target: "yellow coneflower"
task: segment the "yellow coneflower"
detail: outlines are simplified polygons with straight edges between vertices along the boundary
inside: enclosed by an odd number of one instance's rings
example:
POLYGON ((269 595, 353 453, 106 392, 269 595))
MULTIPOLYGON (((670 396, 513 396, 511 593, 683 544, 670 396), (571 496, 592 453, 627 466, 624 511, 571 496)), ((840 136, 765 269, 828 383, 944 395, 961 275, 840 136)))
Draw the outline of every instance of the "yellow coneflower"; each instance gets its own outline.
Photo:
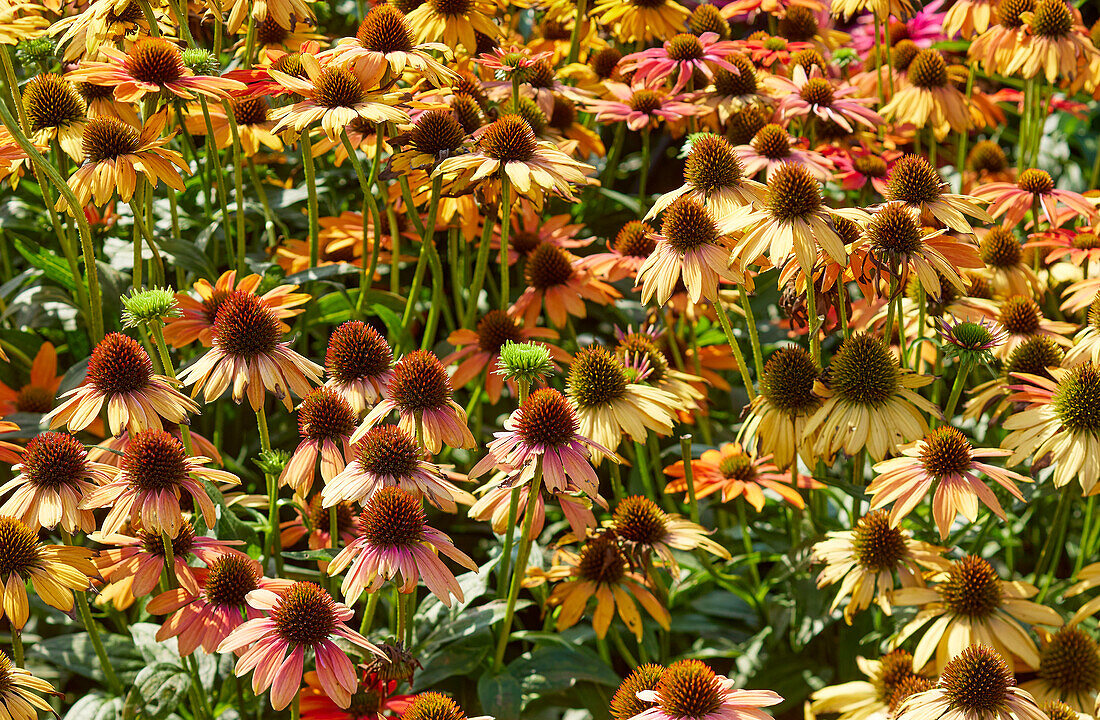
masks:
MULTIPOLYGON (((665 436, 671 434, 679 402, 673 395, 657 388, 631 382, 622 364, 609 352, 600 345, 581 349, 575 356, 566 383, 566 395, 576 409, 579 422, 579 434, 613 451, 619 446, 624 433, 637 442, 645 442, 650 430, 665 436)), ((597 453, 593 457, 598 460, 602 455, 597 453)))
POLYGON ((689 153, 685 161, 684 182, 679 188, 659 197, 646 215, 646 220, 654 217, 680 198, 686 196, 704 204, 715 220, 721 222, 735 214, 749 211, 755 205, 763 205, 766 186, 743 176, 742 165, 729 141, 720 136, 707 133, 693 136, 689 153))
POLYGON ((900 367, 897 359, 882 340, 871 335, 857 334, 844 341, 829 365, 827 384, 817 381, 815 392, 824 397, 825 402, 806 423, 806 435, 817 434, 813 450, 820 456, 831 457, 842 448, 849 456, 865 448, 873 459, 880 460, 888 453, 895 452, 899 445, 915 440, 928 432, 928 425, 923 413, 937 416, 941 413, 938 407, 916 393, 914 389, 931 383, 934 377, 917 374, 900 367))
POLYGON ((265 389, 271 392, 290 410, 293 406, 291 393, 303 399, 310 393, 311 383, 320 384, 322 368, 292 350, 288 343, 282 341, 281 323, 273 311, 259 296, 235 289, 221 305, 214 320, 212 346, 200 359, 180 373, 180 380, 186 385, 193 385, 192 397, 203 391, 206 403, 216 399, 231 386, 233 400, 239 404, 246 395, 253 410, 258 410, 263 403, 265 389))
POLYGON ((1050 337, 1045 335, 1036 335, 1025 340, 1016 347, 1003 362, 1002 371, 998 377, 974 387, 970 392, 971 398, 965 405, 963 417, 969 420, 976 420, 988 410, 995 419, 1011 407, 1011 385, 1016 383, 1019 376, 1033 375, 1053 379, 1049 369, 1061 367, 1064 357, 1064 352, 1061 346, 1050 337))
POLYGON ((405 128, 405 141, 397 151, 390 157, 390 167, 394 172, 407 173, 413 170, 424 170, 429 173, 444 159, 455 153, 462 145, 467 135, 454 110, 429 110, 420 114, 410 127, 405 128))
POLYGON ((995 350, 995 355, 1001 358, 1005 358, 1027 339, 1038 336, 1045 336, 1066 348, 1072 346, 1072 340, 1067 336, 1075 330, 1077 326, 1071 323, 1047 319, 1038 303, 1032 298, 1026 295, 1014 295, 1001 302, 997 319, 1008 335, 1006 342, 995 350))
POLYGON ((30 129, 30 137, 35 143, 46 145, 55 140, 68 156, 78 163, 84 160, 83 133, 87 118, 85 102, 73 85, 60 76, 48 73, 32 77, 23 88, 22 99, 30 129))
POLYGON ((1055 701, 1061 701, 1078 713, 1090 715, 1094 712, 1097 695, 1100 691, 1100 645, 1093 636, 1079 625, 1071 623, 1053 633, 1040 628, 1038 632, 1040 639, 1039 661, 1036 678, 1022 684, 1021 689, 1027 691, 1042 705, 1055 701))
POLYGON ((629 329, 624 333, 617 331, 618 344, 614 351, 625 367, 634 368, 642 367, 646 370, 644 377, 639 374, 637 381, 666 391, 675 396, 681 405, 681 413, 690 414, 701 408, 706 395, 700 389, 706 387, 706 381, 700 376, 679 371, 673 367, 665 353, 658 345, 658 336, 654 329, 647 330, 643 329, 635 331, 629 329))
POLYGON ((610 700, 609 707, 611 717, 615 720, 630 720, 641 713, 653 706, 652 702, 642 701, 637 696, 638 692, 655 690, 660 679, 665 670, 663 666, 653 663, 646 663, 638 666, 624 679, 610 700))
POLYGON ((1022 35, 1018 45, 1010 57, 1004 70, 1005 75, 1016 75, 1029 79, 1042 74, 1050 84, 1061 78, 1071 80, 1075 78, 1080 68, 1087 68, 1100 57, 1100 53, 1093 44, 1088 31, 1081 23, 1079 12, 1073 9, 1063 0, 1036 0, 1032 12, 1021 15, 1026 33, 1022 35))
POLYGON ((908 66, 905 81, 882 110, 883 116, 901 123, 911 123, 919 130, 930 126, 937 141, 942 141, 951 132, 965 132, 970 126, 967 98, 956 86, 953 80, 954 68, 948 66, 942 54, 937 49, 927 48, 918 52, 908 66))
POLYGON ((1014 61, 1021 46, 1027 39, 1024 28, 1026 20, 1025 13, 1032 13, 1036 0, 1000 0, 994 14, 997 23, 992 24, 975 39, 968 50, 968 58, 978 63, 986 73, 1003 75, 1009 64, 1014 61))
POLYGON ((723 232, 745 231, 743 236, 735 245, 730 258, 744 269, 766 255, 773 266, 782 266, 792 255, 803 270, 809 271, 816 262, 819 245, 837 263, 847 265, 846 251, 832 221, 835 216, 862 223, 867 214, 856 208, 833 209, 824 205, 821 184, 802 164, 784 163, 768 178, 765 208, 727 219, 719 230, 723 232))
POLYGON ((621 500, 613 512, 612 518, 606 525, 623 541, 629 555, 645 558, 652 551, 678 575, 679 566, 671 550, 689 551, 699 549, 726 560, 732 557, 727 549, 708 537, 709 532, 700 525, 675 514, 666 513, 652 500, 643 496, 630 496, 621 500))
POLYGON ((89 577, 96 576, 97 572, 91 560, 92 551, 82 547, 48 545, 40 544, 37 533, 15 518, 0 516, 0 557, 4 557, 4 565, 0 574, 0 616, 6 616, 14 630, 22 630, 29 617, 29 604, 25 585, 29 581, 38 597, 47 604, 65 612, 71 612, 74 607, 73 591, 86 591, 90 586, 89 577))
POLYGON ((315 16, 308 0, 262 0, 258 2, 251 2, 244 0, 225 0, 219 4, 221 12, 228 12, 226 31, 231 34, 236 34, 250 15, 257 25, 270 19, 282 28, 290 28, 295 24, 295 20, 312 20, 315 16))
POLYGON ((463 47, 470 56, 476 56, 479 46, 477 38, 478 32, 494 41, 502 34, 492 19, 495 9, 492 3, 486 0, 428 0, 418 5, 406 16, 407 24, 412 30, 418 43, 441 41, 445 45, 453 50, 463 47))
POLYGON ((689 11, 674 0, 597 0, 590 12, 591 17, 600 24, 612 29, 615 36, 623 42, 629 43, 670 38, 680 32, 690 15, 689 11))
POLYGON ((28 671, 14 665, 7 655, 0 652, 0 705, 12 720, 37 720, 40 712, 47 715, 55 712, 52 706, 41 695, 59 695, 51 684, 45 680, 33 676, 28 671))
POLYGON ((995 297, 1028 296, 1033 298, 1042 296, 1044 290, 1043 285, 1034 271, 1026 261, 1023 247, 1009 228, 1004 226, 996 226, 980 233, 979 252, 985 267, 977 272, 988 282, 995 297))
POLYGON ((816 716, 838 714, 837 720, 887 720, 906 697, 911 694, 915 685, 918 692, 932 688, 932 681, 914 671, 912 654, 904 649, 896 649, 882 655, 878 660, 870 660, 861 656, 856 657, 857 666, 867 679, 848 682, 820 689, 812 693, 810 709, 816 716))
POLYGON ((806 422, 822 404, 822 399, 813 393, 814 384, 820 374, 820 369, 806 350, 796 345, 785 345, 775 350, 765 363, 763 375, 759 382, 759 394, 750 403, 749 412, 738 434, 738 441, 752 445, 762 455, 771 455, 776 466, 784 470, 794 462, 797 454, 809 463, 812 438, 807 437, 805 431, 806 422))
POLYGON ((901 20, 909 19, 915 12, 913 3, 908 0, 834 0, 830 11, 834 17, 838 17, 845 21, 849 20, 852 16, 862 12, 868 12, 879 18, 887 19, 893 16, 901 20))
POLYGON ((885 195, 886 200, 902 202, 930 215, 950 229, 960 233, 973 234, 974 230, 964 216, 973 217, 984 223, 994 223, 993 218, 980 206, 981 200, 969 196, 946 193, 947 185, 928 161, 918 155, 904 155, 896 161, 891 170, 885 195))
POLYGON ((197 404, 174 389, 175 382, 164 376, 154 374, 152 362, 145 350, 133 339, 119 333, 110 333, 96 346, 88 363, 86 378, 80 386, 62 395, 63 403, 45 417, 52 430, 65 425, 74 433, 89 426, 106 404, 108 426, 113 435, 119 435, 124 429, 135 432, 148 428, 161 429, 161 418, 177 424, 188 424, 188 414, 198 412, 197 404))
POLYGON ((902 587, 924 586, 923 573, 928 570, 946 570, 950 563, 941 556, 945 548, 914 540, 910 532, 892 525, 884 511, 872 511, 858 520, 853 530, 830 532, 813 547, 813 561, 825 564, 817 579, 817 587, 823 588, 840 582, 840 586, 829 610, 834 610, 847 598, 843 613, 845 621, 850 625, 855 614, 867 608, 873 601, 888 615, 892 614, 891 601, 897 575, 902 587))
POLYGON ((579 621, 591 599, 595 597, 597 606, 593 616, 593 628, 600 639, 606 636, 616 612, 633 634, 640 640, 643 633, 643 622, 636 603, 640 603, 649 615, 664 629, 669 629, 671 618, 669 612, 645 585, 644 579, 631 571, 627 558, 614 533, 602 532, 588 537, 578 552, 560 548, 555 554, 554 564, 548 571, 530 570, 525 585, 530 586, 548 582, 557 582, 547 601, 549 607, 561 606, 556 622, 557 631, 561 632, 573 626, 579 621))
POLYGON ((155 188, 160 180, 181 193, 185 188, 179 171, 189 169, 179 153, 166 147, 172 136, 161 137, 167 118, 167 111, 163 110, 153 115, 141 128, 136 128, 120 120, 110 117, 95 117, 85 124, 81 140, 84 162, 67 180, 76 198, 80 208, 70 208, 64 197, 59 198, 55 206, 59 210, 66 209, 71 214, 82 211, 85 204, 92 200, 98 205, 103 205, 116 195, 126 203, 130 200, 136 189, 139 175, 144 176, 155 188))
POLYGON ((347 321, 336 328, 331 334, 325 358, 325 367, 328 378, 326 385, 332 388, 350 404, 357 416, 361 416, 367 408, 379 400, 391 379, 393 366, 393 351, 384 337, 372 327, 361 321, 347 321))
POLYGON ((1003 581, 987 561, 977 556, 969 555, 953 563, 949 569, 937 573, 928 578, 935 583, 932 587, 912 587, 895 590, 893 601, 894 606, 920 606, 917 614, 899 633, 896 641, 899 645, 927 626, 926 631, 914 650, 914 667, 922 667, 931 660, 942 674, 957 649, 981 643, 992 648, 1008 662, 1018 657, 1029 668, 1037 668, 1039 660, 1038 649, 1025 628, 1034 625, 1062 626, 1062 618, 1052 609, 1028 600, 1039 592, 1037 587, 1021 581, 1003 581))

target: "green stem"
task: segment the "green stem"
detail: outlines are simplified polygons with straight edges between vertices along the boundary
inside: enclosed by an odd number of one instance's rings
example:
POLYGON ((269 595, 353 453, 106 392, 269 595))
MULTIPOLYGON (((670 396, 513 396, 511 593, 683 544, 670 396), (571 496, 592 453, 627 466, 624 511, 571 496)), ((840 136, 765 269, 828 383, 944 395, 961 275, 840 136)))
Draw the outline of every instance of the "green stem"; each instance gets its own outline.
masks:
POLYGON ((300 136, 300 142, 304 172, 307 188, 308 238, 311 269, 319 264, 319 231, 318 204, 315 167, 312 152, 312 146, 309 129, 305 127, 300 136))
POLYGON ((471 327, 476 316, 481 291, 484 284, 487 271, 490 253, 490 240, 494 222, 488 213, 483 213, 484 224, 475 265, 473 281, 470 287, 470 293, 464 319, 461 326, 467 328, 471 327))
POLYGON ((569 52, 567 58, 567 64, 571 64, 576 62, 579 56, 581 33, 580 29, 584 22, 587 9, 587 0, 578 0, 576 3, 576 12, 574 22, 574 27, 571 32, 569 52))
POLYGON ((20 668, 24 668, 24 645, 22 639, 22 634, 20 629, 12 627, 11 631, 13 650, 13 659, 16 666, 20 668))
MULTIPOLYGON (((963 184, 963 176, 965 169, 965 165, 969 139, 969 129, 957 132, 956 172, 958 173, 958 192, 962 194, 963 184)), ((967 104, 969 106, 972 95, 975 76, 975 64, 970 64, 965 93, 967 104)))
POLYGON ((755 586, 759 586, 761 580, 757 566, 754 547, 748 525, 747 514, 745 508, 747 501, 742 497, 735 501, 743 546, 746 553, 751 575, 755 586))
POLYGON ((611 148, 608 152, 607 156, 607 160, 601 180, 601 185, 609 189, 613 187, 616 173, 624 142, 626 133, 626 122, 619 122, 616 126, 611 148))
MULTIPOLYGON (((418 295, 422 286, 425 273, 429 264, 433 265, 433 280, 437 282, 441 279, 435 268, 431 256, 435 253, 434 240, 434 231, 442 183, 442 175, 432 177, 431 194, 429 203, 427 223, 423 227, 421 234, 421 250, 402 318, 402 326, 407 327, 411 319, 418 295)), ((407 205, 407 209, 410 214, 416 214, 415 206, 407 205)))
POLYGON ((806 285, 807 329, 812 359, 820 366, 821 362, 821 351, 820 328, 816 303, 816 288, 812 273, 812 267, 806 273, 806 285))
POLYGON ((732 330, 726 309, 719 298, 713 302, 728 343, 735 358, 747 393, 750 401, 755 398, 756 392, 743 355, 732 330))
MULTIPOLYGON (((856 454, 853 459, 852 478, 852 483, 855 488, 861 488, 864 484, 864 480, 865 450, 861 449, 856 454)), ((853 527, 861 516, 861 495, 858 493, 853 493, 851 513, 851 522, 853 527)))
POLYGON ((373 625, 373 621, 381 593, 380 590, 368 594, 366 598, 364 614, 359 630, 360 634, 366 636, 371 630, 373 625))
POLYGON ((264 189, 253 159, 249 157, 246 162, 251 183, 262 205, 265 221, 265 232, 267 236, 267 244, 270 249, 277 244, 277 238, 275 234, 275 221, 270 202, 264 189))
POLYGON ((508 258, 511 213, 511 183, 507 173, 501 171, 501 231, 499 261, 500 267, 500 293, 499 308, 503 311, 507 310, 510 303, 510 269, 508 258))
POLYGON ((161 536, 162 544, 165 555, 165 576, 167 580, 167 589, 174 589, 178 584, 175 571, 174 564, 175 557, 172 539, 166 531, 162 531, 161 536))
POLYGON ((234 177, 236 200, 236 209, 235 213, 237 242, 236 265, 239 277, 246 273, 245 257, 246 235, 245 222, 245 200, 243 186, 244 163, 241 143, 233 109, 229 101, 223 99, 222 104, 230 130, 231 142, 235 168, 234 177))
POLYGON ((953 416, 968 374, 970 370, 970 363, 963 362, 956 375, 944 412, 945 421, 950 424, 953 416))
POLYGON ((646 189, 650 165, 651 143, 651 132, 648 125, 642 130, 641 137, 641 144, 642 160, 639 175, 638 204, 639 202, 639 218, 644 217, 647 211, 647 198, 646 189))
POLYGON ((497 674, 501 670, 513 620, 519 592, 526 570, 532 543, 532 529, 537 506, 542 487, 542 458, 540 455, 536 461, 534 476, 531 483, 515 566, 512 571, 512 575, 505 613, 501 623, 494 659, 493 669, 497 674))
MULTIPOLYGON (((268 531, 269 537, 267 543, 269 551, 268 561, 274 559, 276 570, 276 575, 282 576, 283 561, 281 549, 281 538, 279 533, 278 510, 277 503, 279 491, 278 477, 270 473, 265 473, 268 495, 268 531)), ((257 424, 260 436, 261 448, 264 453, 270 452, 271 448, 267 421, 263 402, 256 411, 257 424)))
POLYGON ((751 345, 753 353, 756 376, 758 379, 763 378, 763 364, 761 347, 759 339, 758 331, 752 308, 745 286, 739 283, 738 286, 742 307, 745 313, 746 322, 749 332, 751 345))
POLYGON ((520 496, 520 488, 516 487, 510 492, 509 508, 502 552, 499 576, 498 597, 503 598, 505 594, 506 582, 509 577, 509 567, 511 563, 511 553, 514 542, 515 527, 520 496))
MULTIPOLYGON (((165 374, 173 381, 178 379, 164 338, 162 325, 159 320, 149 324, 165 374)), ((181 423, 180 428, 182 441, 186 451, 189 456, 193 455, 190 427, 181 423)))
POLYGON ((1072 505, 1075 493, 1073 484, 1067 484, 1062 489, 1054 519, 1052 531, 1048 534, 1036 566, 1035 577, 1035 584, 1039 584, 1042 578, 1041 589, 1037 601, 1042 602, 1057 570, 1057 566, 1061 556, 1069 519, 1072 514, 1072 505))
POLYGON ((692 437, 689 433, 680 437, 681 454, 687 493, 689 501, 690 515, 691 520, 697 524, 700 522, 700 515, 697 496, 694 486, 691 446, 692 437))
MULTIPOLYGON (((120 696, 123 694, 123 687, 114 670, 99 633, 99 626, 94 620, 84 591, 74 591, 75 600, 82 623, 88 635, 108 685, 113 693, 120 696)), ((74 546, 72 538, 66 530, 60 529, 63 543, 68 546, 74 546)))

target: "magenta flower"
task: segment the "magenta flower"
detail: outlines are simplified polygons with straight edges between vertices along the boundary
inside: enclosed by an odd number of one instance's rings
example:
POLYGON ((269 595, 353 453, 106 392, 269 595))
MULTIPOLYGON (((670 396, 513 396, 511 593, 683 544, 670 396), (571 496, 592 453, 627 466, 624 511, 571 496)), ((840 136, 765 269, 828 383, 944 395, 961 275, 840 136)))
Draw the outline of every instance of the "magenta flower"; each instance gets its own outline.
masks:
POLYGON ((677 72, 677 77, 671 92, 677 93, 688 85, 696 71, 701 72, 709 81, 714 79, 712 64, 738 75, 739 69, 725 60, 727 56, 738 51, 734 42, 719 40, 719 34, 712 32, 705 32, 698 36, 688 33, 682 33, 673 37, 658 48, 651 48, 625 56, 621 62, 621 72, 626 73, 635 72, 634 81, 648 85, 662 82, 677 72))
POLYGON ((489 446, 488 454, 471 469, 468 477, 475 478, 495 467, 515 475, 501 486, 510 487, 518 482, 524 484, 533 479, 537 460, 541 457, 543 477, 547 491, 554 493, 579 491, 594 499, 598 497, 598 479, 590 461, 591 450, 616 458, 614 452, 578 434, 579 421, 569 401, 557 390, 544 388, 531 393, 521 406, 504 422, 505 432, 494 433, 496 438, 489 446))
POLYGON ((345 624, 355 613, 344 604, 334 601, 328 593, 314 583, 299 581, 279 593, 261 587, 246 594, 246 602, 253 608, 268 612, 267 616, 246 621, 218 645, 218 652, 235 651, 248 645, 248 650, 238 659, 234 671, 238 678, 253 670, 252 690, 258 695, 270 687, 272 709, 281 710, 289 705, 301 687, 306 650, 312 650, 315 655, 318 678, 326 695, 342 708, 349 707, 357 682, 354 664, 333 639, 342 638, 386 659, 386 654, 345 624))
POLYGON ((883 117, 867 106, 873 102, 872 98, 851 97, 859 89, 850 85, 836 86, 828 79, 823 76, 819 67, 812 66, 809 76, 801 64, 794 68, 790 79, 777 75, 769 77, 767 82, 780 97, 776 111, 782 119, 815 116, 826 122, 833 122, 849 132, 854 132, 854 124, 861 124, 872 129, 883 123, 883 117))
POLYGON ((677 121, 692 115, 698 115, 710 112, 710 107, 693 104, 689 96, 684 94, 670 94, 660 88, 660 83, 649 85, 636 83, 629 86, 621 83, 605 81, 605 86, 618 100, 602 100, 590 99, 584 101, 590 111, 594 112, 597 120, 602 122, 625 121, 630 130, 639 131, 645 128, 655 128, 662 121, 677 121))
POLYGON ((399 592, 413 593, 420 578, 438 599, 449 607, 452 595, 462 601, 464 597, 461 588, 453 574, 436 555, 440 553, 470 570, 478 570, 475 562, 455 547, 447 535, 425 524, 426 517, 420 501, 416 496, 397 487, 380 489, 367 504, 359 519, 359 536, 345 547, 331 562, 327 570, 330 575, 337 575, 350 566, 350 571, 342 583, 341 590, 347 600, 354 603, 365 588, 369 593, 378 590, 387 579, 400 578, 399 592))

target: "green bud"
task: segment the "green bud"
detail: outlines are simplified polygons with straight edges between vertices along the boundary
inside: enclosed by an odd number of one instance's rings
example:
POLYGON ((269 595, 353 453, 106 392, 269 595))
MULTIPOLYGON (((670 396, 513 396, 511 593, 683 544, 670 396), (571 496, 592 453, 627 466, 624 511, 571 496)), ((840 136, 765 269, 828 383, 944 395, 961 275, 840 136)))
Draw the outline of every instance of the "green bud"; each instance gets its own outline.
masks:
POLYGON ((498 367, 505 378, 514 381, 526 381, 531 387, 554 372, 555 367, 547 347, 529 342, 519 343, 508 341, 501 347, 498 367))
POLYGON ((173 291, 169 288, 134 289, 130 295, 121 298, 124 309, 122 316, 123 326, 130 328, 136 327, 158 320, 163 321, 168 318, 180 316, 173 291))

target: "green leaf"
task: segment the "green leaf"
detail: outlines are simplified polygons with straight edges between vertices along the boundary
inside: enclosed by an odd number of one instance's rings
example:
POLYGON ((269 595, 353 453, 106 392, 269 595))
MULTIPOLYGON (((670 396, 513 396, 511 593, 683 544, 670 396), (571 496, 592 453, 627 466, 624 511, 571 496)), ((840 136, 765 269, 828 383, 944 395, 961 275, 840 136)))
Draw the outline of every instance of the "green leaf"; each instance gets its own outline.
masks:
MULTIPOLYGON (((51 665, 94 680, 102 683, 106 682, 90 639, 86 631, 44 639, 38 642, 27 651, 27 656, 41 660, 51 665)), ((101 639, 115 671, 122 678, 131 677, 147 664, 130 638, 118 634, 102 633, 101 639)))
POLYGON ((173 264, 187 271, 192 272, 202 277, 212 278, 217 276, 216 270, 209 258, 195 243, 185 240, 176 240, 169 237, 160 237, 158 244, 161 250, 172 259, 173 264))
POLYGON ((623 194, 603 187, 598 187, 596 192, 613 200, 629 210, 636 215, 640 214, 641 207, 638 199, 623 194))
POLYGON ((523 679, 523 688, 525 693, 546 693, 567 689, 580 681, 590 681, 600 684, 614 686, 620 683, 621 679, 616 672, 595 654, 578 646, 568 647, 556 645, 539 647, 513 661, 508 668, 512 675, 523 679))
POLYGON ((352 276, 360 274, 360 268, 350 263, 334 263, 304 270, 286 277, 284 282, 302 285, 319 280, 342 276, 352 276))
MULTIPOLYGON (((179 703, 189 690, 191 683, 189 674, 178 665, 169 663, 158 663, 144 668, 136 677, 134 684, 143 715, 151 720, 165 717, 178 707, 179 703)), ((132 702, 133 694, 127 697, 127 706, 132 702)))
POLYGON ((121 715, 123 702, 122 698, 106 695, 98 691, 92 691, 75 701, 64 716, 62 720, 117 720, 121 715))
POLYGON ((260 546, 259 538, 255 530, 240 519, 226 503, 220 490, 209 481, 203 480, 204 486, 210 498, 218 508, 217 535, 219 539, 229 539, 242 540, 248 545, 260 546))
POLYGON ((321 549, 315 549, 300 551, 282 552, 283 558, 299 560, 310 560, 331 561, 340 550, 333 548, 325 548, 321 549))
POLYGON ((486 673, 479 678, 477 687, 478 695, 483 711, 499 720, 518 720, 522 704, 522 694, 519 681, 505 669, 497 675, 486 673))
POLYGON ((414 690, 419 691, 433 688, 444 679, 458 675, 465 677, 473 676, 474 672, 489 655, 490 645, 476 638, 472 641, 456 643, 447 646, 438 653, 421 658, 422 668, 414 677, 414 690))
POLYGON ((76 281, 73 277, 67 262, 54 252, 28 239, 18 238, 13 238, 13 243, 17 251, 33 266, 43 271, 46 277, 71 291, 76 289, 76 281))
MULTIPOLYGON (((506 610, 504 600, 494 600, 484 605, 467 609, 452 621, 441 623, 423 642, 423 651, 429 652, 451 642, 471 637, 480 633, 487 633, 489 629, 503 618, 506 610)), ((530 605, 531 601, 520 601, 515 605, 517 610, 530 605)))

